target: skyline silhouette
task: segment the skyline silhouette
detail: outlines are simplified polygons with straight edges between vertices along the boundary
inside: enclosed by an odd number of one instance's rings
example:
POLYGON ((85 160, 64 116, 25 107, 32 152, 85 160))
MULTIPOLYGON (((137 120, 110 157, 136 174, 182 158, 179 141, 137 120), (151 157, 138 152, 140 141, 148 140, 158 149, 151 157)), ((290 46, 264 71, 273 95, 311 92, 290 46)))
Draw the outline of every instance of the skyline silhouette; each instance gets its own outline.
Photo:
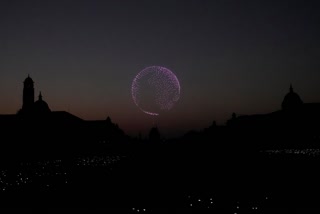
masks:
MULTIPOLYGON (((47 114, 51 114, 51 110, 47 102, 43 98, 41 91, 39 91, 38 99, 39 100, 35 101, 35 91, 34 82, 28 73, 27 77, 23 83, 24 85, 23 90, 22 103, 22 107, 17 112, 18 115, 36 115, 41 117, 47 114)), ((267 112, 258 114, 240 114, 240 118, 250 117, 250 115, 259 117, 260 116, 271 114, 275 114, 279 111, 290 111, 297 108, 303 108, 300 106, 305 106, 305 108, 312 112, 317 111, 319 107, 320 103, 304 103, 298 94, 294 91, 292 83, 290 84, 289 91, 285 96, 281 104, 281 108, 279 108, 271 112, 267 112)), ((161 136, 167 138, 176 137, 180 137, 192 130, 201 131, 209 126, 203 126, 205 127, 191 128, 180 133, 172 136, 170 134, 161 136)), ((218 124, 221 126, 229 125, 231 121, 236 119, 237 114, 233 112, 231 118, 227 119, 223 124, 218 124)), ((153 118, 153 123, 148 125, 147 130, 144 130, 144 137, 147 137, 149 130, 156 125, 154 121, 158 121, 156 116, 154 120, 153 118)), ((141 130, 137 133, 131 133, 129 134, 132 138, 142 134, 141 130)), ((68 113, 73 117, 77 117, 69 112, 68 113)), ((66 112, 65 110, 63 111, 52 111, 55 112, 66 112)), ((0 113, 0 117, 6 115, 0 113)), ((216 124, 216 120, 213 119, 214 123, 216 124)), ((14 115, 15 114, 7 114, 8 117, 9 115, 14 115)), ((105 119, 101 118, 100 120, 102 121, 105 119)), ((100 121, 98 120, 90 120, 93 121, 100 121)))
POLYGON ((320 66, 319 61, 320 39, 320 5, 317 1, 294 0, 143 0, 139 1, 125 0, 63 0, 2 0, 0 7, 0 210, 13 210, 50 212, 73 211, 140 213, 241 213, 305 213, 319 211, 320 176, 318 170, 320 159, 320 66))
POLYGON ((34 98, 34 80, 28 75, 23 84, 22 107, 15 115, 0 115, 1 146, 0 155, 0 198, 4 203, 0 210, 107 210, 133 212, 144 212, 185 211, 189 213, 202 211, 221 210, 225 212, 261 210, 265 213, 273 213, 278 210, 318 210, 318 197, 313 197, 310 188, 314 191, 320 190, 318 175, 314 169, 320 158, 320 103, 304 103, 291 84, 281 104, 281 109, 267 114, 239 115, 233 113, 225 125, 218 125, 214 120, 210 126, 199 131, 192 130, 177 138, 167 138, 156 124, 150 127, 148 137, 130 137, 109 117, 104 120, 86 121, 65 111, 52 111, 40 93, 37 102, 34 98), (14 207, 11 203, 18 203, 19 207, 14 207), (298 169, 302 174, 296 175, 298 169), (29 195, 28 199, 22 196, 29 195))
MULTIPOLYGON (((214 131, 218 126, 226 130, 230 136, 234 135, 233 131, 241 133, 240 136, 252 137, 255 136, 259 138, 260 135, 269 136, 264 139, 257 139, 261 145, 242 145, 245 148, 252 146, 253 149, 260 148, 281 148, 286 146, 290 148, 314 146, 318 148, 317 141, 320 138, 318 121, 320 120, 320 103, 307 103, 303 101, 290 83, 289 91, 284 97, 279 110, 274 111, 263 114, 257 114, 239 115, 234 112, 224 125, 217 125, 216 121, 212 120, 212 126, 203 127, 200 130, 194 129, 187 130, 179 136, 172 139, 180 138, 196 132, 204 134, 209 130, 214 131), (283 142, 278 145, 274 143, 265 144, 268 138, 271 141, 283 137, 283 142), (306 142, 297 144, 292 142, 299 141, 298 139, 306 142), (295 129, 296 131, 290 135, 295 129)), ((33 79, 28 75, 23 83, 22 106, 15 114, 0 114, 0 121, 2 129, 9 131, 6 134, 20 131, 27 132, 37 128, 44 131, 43 136, 50 135, 51 130, 56 129, 56 138, 60 133, 60 137, 77 139, 84 142, 89 139, 95 139, 96 142, 115 140, 119 142, 119 139, 125 140, 129 140, 129 135, 122 130, 117 123, 113 123, 108 115, 107 119, 95 120, 85 120, 74 115, 66 111, 57 111, 51 110, 48 104, 43 98, 41 91, 36 102, 35 99, 35 88, 33 79), (29 127, 24 126, 29 123, 29 127)), ((154 123, 149 128, 147 136, 143 136, 141 132, 130 136, 130 138, 137 138, 141 140, 154 139, 150 141, 158 142, 171 139, 171 137, 163 134, 160 126, 160 134, 158 124, 154 123)))
POLYGON ((77 2, 70 0, 59 2, 34 0, 30 2, 19 0, 2 1, 0 12, 0 27, 3 32, 0 36, 0 112, 4 114, 15 113, 21 102, 20 80, 29 73, 38 85, 35 94, 41 89, 52 110, 66 110, 86 120, 98 120, 109 116, 131 135, 141 132, 146 136, 149 128, 153 123, 152 119, 135 108, 131 98, 131 84, 137 73, 146 67, 154 65, 163 66, 175 71, 183 89, 179 102, 167 115, 160 118, 158 124, 164 134, 177 136, 192 128, 200 129, 210 125, 213 120, 223 125, 233 111, 239 114, 254 114, 271 112, 278 109, 290 83, 294 85, 295 89, 306 102, 319 102, 320 98, 318 53, 319 45, 318 11, 319 6, 316 2, 297 0, 281 0, 276 3, 265 0, 225 1, 197 0, 177 1, 148 1, 134 2, 126 0, 121 3, 117 1, 82 0, 77 2), (174 129, 173 133, 166 133, 174 129))

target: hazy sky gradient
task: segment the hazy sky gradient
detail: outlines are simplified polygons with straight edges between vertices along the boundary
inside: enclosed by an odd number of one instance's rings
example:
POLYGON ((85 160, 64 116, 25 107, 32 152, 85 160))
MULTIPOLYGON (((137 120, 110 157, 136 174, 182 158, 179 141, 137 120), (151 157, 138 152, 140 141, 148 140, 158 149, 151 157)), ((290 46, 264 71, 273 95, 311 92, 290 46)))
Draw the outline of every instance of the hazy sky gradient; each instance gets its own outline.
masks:
POLYGON ((1 0, 0 8, 0 114, 15 113, 21 107, 22 97, 22 82, 29 73, 35 82, 36 96, 41 89, 44 98, 52 110, 65 110, 85 119, 104 119, 108 116, 129 134, 138 135, 138 132, 148 130, 155 122, 165 134, 181 133, 193 128, 200 129, 208 126, 215 120, 222 125, 235 112, 239 114, 265 113, 279 109, 283 98, 287 92, 291 83, 305 102, 320 102, 320 68, 319 53, 320 47, 319 12, 320 6, 313 1, 286 1, 254 0, 250 1, 228 0, 184 0, 176 1, 172 0, 120 1, 76 0, 29 1, 1 0), (139 71, 150 65, 159 65, 171 69, 181 82, 181 98, 175 107, 165 115, 155 118, 141 112, 132 101, 130 91, 132 80, 139 71))

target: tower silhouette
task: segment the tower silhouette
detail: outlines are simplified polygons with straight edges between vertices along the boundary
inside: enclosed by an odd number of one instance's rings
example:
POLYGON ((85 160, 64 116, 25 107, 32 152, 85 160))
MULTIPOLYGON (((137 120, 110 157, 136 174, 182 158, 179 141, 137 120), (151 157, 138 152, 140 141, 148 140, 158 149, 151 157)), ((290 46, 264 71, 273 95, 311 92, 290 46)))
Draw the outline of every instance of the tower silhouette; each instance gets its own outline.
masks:
POLYGON ((28 75, 24 82, 23 95, 23 104, 22 109, 26 111, 30 110, 32 107, 34 103, 34 82, 30 76, 28 75))

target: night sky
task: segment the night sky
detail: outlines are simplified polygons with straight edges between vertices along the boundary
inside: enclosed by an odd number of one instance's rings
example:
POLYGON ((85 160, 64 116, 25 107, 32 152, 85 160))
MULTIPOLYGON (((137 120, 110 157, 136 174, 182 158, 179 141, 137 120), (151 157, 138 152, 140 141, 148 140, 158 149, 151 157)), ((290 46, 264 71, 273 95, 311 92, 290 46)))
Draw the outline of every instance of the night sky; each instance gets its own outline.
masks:
POLYGON ((254 0, 250 1, 228 0, 148 0, 144 1, 126 0, 75 0, 29 1, 0 0, 0 114, 15 114, 22 104, 22 83, 29 73, 35 82, 36 97, 41 90, 44 99, 53 111, 64 110, 84 119, 91 120, 104 119, 108 116, 130 135, 137 136, 140 131, 145 135, 153 124, 157 124, 161 132, 168 137, 183 133, 191 129, 201 129, 207 127, 215 120, 223 125, 233 112, 244 114, 266 113, 280 109, 283 97, 288 92, 290 83, 299 94, 304 102, 320 102, 320 44, 319 39, 320 7, 313 1, 254 0), (153 117, 142 112, 134 103, 131 97, 131 82, 140 70, 153 65, 163 66, 173 71, 179 79, 181 87, 180 100, 172 110, 158 117, 153 117))

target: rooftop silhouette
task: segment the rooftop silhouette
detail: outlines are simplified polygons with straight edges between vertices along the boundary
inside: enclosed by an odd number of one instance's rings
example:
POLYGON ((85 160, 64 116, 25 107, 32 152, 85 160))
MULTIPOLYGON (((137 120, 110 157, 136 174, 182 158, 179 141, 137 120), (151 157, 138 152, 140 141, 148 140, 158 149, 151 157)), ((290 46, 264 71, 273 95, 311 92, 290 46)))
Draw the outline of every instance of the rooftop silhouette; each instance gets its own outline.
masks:
POLYGON ((0 115, 0 129, 3 139, 9 139, 2 142, 1 158, 20 159, 39 158, 48 156, 70 156, 88 151, 93 148, 101 146, 99 143, 103 142, 114 143, 126 138, 125 134, 117 125, 113 123, 109 117, 105 120, 87 121, 80 118, 66 111, 52 111, 47 102, 43 99, 42 92, 39 93, 38 100, 34 102, 34 82, 29 75, 23 83, 22 107, 16 114, 8 115, 0 115))
MULTIPOLYGON (((320 146, 320 103, 304 103, 291 85, 279 110, 266 114, 237 116, 236 112, 232 114, 226 125, 217 125, 215 121, 208 127, 199 132, 191 131, 176 139, 166 139, 161 136, 161 129, 156 126, 150 128, 148 139, 130 138, 108 117, 104 120, 86 121, 68 112, 51 110, 40 92, 37 101, 34 100, 34 82, 29 75, 24 82, 22 107, 17 114, 7 115, 0 115, 1 148, 0 153, 0 167, 7 170, 0 171, 0 198, 4 194, 3 200, 5 209, 12 209, 12 203, 18 203, 30 209, 88 209, 93 207, 103 210, 121 210, 131 212, 146 212, 150 210, 174 210, 178 209, 191 211, 230 209, 250 211, 258 209, 262 210, 287 208, 286 204, 279 205, 279 201, 291 202, 295 196, 295 209, 305 209, 307 205, 317 209, 317 204, 310 204, 311 196, 302 188, 298 191, 294 187, 300 184, 320 191, 319 183, 310 181, 309 177, 297 176, 296 172, 314 168, 317 163, 307 155, 318 153, 320 146), (7 195, 12 192, 30 196, 12 201, 7 195), (271 154, 278 151, 284 151, 280 158, 271 154), (31 196, 35 192, 39 195, 47 194, 46 197, 31 196), (307 156, 307 158, 295 157, 295 153, 307 156), (244 193, 250 193, 250 197, 244 196, 244 193), (10 178, 18 176, 18 181, 10 178), (286 195, 281 191, 286 189, 286 195), (40 202, 35 205, 32 201, 40 202), (259 202, 256 198, 263 198, 259 202), (239 205, 241 200, 241 210, 239 205)), ((312 176, 316 181, 319 176, 312 176)))

